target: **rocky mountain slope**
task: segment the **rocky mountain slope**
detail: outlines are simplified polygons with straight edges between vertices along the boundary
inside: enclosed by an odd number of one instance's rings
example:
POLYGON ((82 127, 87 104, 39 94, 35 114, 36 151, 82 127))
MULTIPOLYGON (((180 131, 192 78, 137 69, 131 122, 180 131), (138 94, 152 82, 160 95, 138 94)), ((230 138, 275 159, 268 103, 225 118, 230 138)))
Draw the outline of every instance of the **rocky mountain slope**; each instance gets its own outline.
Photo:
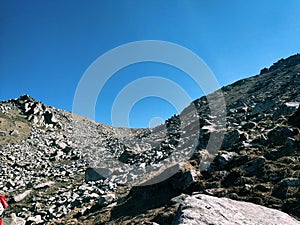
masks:
MULTIPOLYGON (((210 95, 196 100, 179 115, 174 115, 161 126, 151 129, 140 129, 118 128, 103 125, 59 109, 47 106, 27 95, 0 103, 0 190, 6 194, 10 205, 4 217, 14 213, 28 224, 212 224, 212 220, 217 224, 242 224, 300 224, 300 121, 300 54, 285 59, 281 59, 270 67, 263 69, 259 75, 235 82, 210 95), (224 97, 227 108, 212 115, 210 103, 212 98, 218 102, 221 93, 224 97), (216 152, 209 151, 210 136, 221 137, 220 149, 216 152)), ((216 144, 218 139, 214 139, 211 143, 216 144)))

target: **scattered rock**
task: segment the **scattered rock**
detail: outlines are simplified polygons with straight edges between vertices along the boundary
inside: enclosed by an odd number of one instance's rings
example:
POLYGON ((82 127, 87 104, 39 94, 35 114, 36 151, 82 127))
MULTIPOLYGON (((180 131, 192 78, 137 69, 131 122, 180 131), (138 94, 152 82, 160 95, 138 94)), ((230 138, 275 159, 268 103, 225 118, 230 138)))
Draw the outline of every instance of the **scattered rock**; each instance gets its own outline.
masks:
POLYGON ((29 217, 27 220, 27 221, 32 223, 35 224, 42 224, 43 222, 41 215, 37 215, 33 217, 29 217))
POLYGON ((34 186, 34 189, 40 189, 49 187, 55 184, 55 182, 51 181, 47 181, 49 182, 42 183, 34 186))
MULTIPOLYGON (((174 115, 163 124, 155 128, 143 129, 113 128, 43 104, 26 95, 0 103, 0 158, 3 163, 1 167, 0 190, 8 194, 10 206, 7 210, 7 215, 14 213, 29 224, 119 224, 126 220, 123 224, 172 224, 180 203, 174 205, 170 199, 182 193, 187 193, 193 196, 182 198, 181 212, 189 209, 184 207, 185 199, 193 200, 195 193, 205 193, 212 196, 230 198, 254 203, 278 209, 300 218, 299 178, 299 133, 300 71, 300 57, 296 55, 271 67, 261 76, 251 77, 222 88, 226 104, 226 125, 221 123, 225 116, 211 115, 211 99, 216 99, 218 104, 221 96, 215 93, 196 100, 179 115, 174 115), (138 194, 132 195, 139 187, 131 187, 130 184, 139 186, 140 182, 132 183, 141 173, 146 181, 138 194), (170 165, 177 165, 174 160, 190 165, 183 170, 170 165), (222 133, 226 133, 221 148, 217 143, 222 140, 222 133), (171 167, 160 168, 163 162, 171 167), (25 133, 23 128, 26 124, 28 129, 25 133), (108 157, 113 160, 103 162, 108 157), (51 182, 44 182, 50 178, 51 182)), ((219 224, 226 224, 226 219, 230 222, 230 216, 235 220, 251 219, 252 214, 245 214, 236 211, 225 218, 220 219, 219 224)), ((191 219, 185 223, 199 222, 192 217, 188 218, 179 213, 180 220, 191 219)), ((202 214, 192 207, 190 213, 194 213, 197 218, 202 214)), ((233 208, 226 205, 225 210, 233 208)), ((220 207, 214 205, 206 207, 220 207)), ((212 213, 219 213, 212 209, 212 213)))
POLYGON ((19 202, 26 198, 31 192, 33 190, 27 190, 22 193, 18 195, 14 196, 14 198, 13 198, 15 202, 19 202))
POLYGON ((102 206, 106 206, 113 202, 114 201, 116 197, 115 194, 110 193, 112 194, 107 194, 100 197, 98 201, 98 203, 102 208, 102 206))

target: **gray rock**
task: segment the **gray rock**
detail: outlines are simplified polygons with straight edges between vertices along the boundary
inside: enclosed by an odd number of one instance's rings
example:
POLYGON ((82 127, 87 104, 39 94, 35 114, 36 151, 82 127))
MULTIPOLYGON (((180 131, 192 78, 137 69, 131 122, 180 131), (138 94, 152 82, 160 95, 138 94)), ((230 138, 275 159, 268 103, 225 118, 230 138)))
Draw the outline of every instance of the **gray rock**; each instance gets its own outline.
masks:
POLYGON ((58 141, 56 144, 58 148, 59 147, 60 149, 64 149, 68 146, 67 145, 66 143, 62 141, 58 141))
POLYGON ((253 122, 249 121, 251 122, 246 122, 242 124, 242 128, 246 130, 251 129, 257 126, 257 124, 253 122))
POLYGON ((236 193, 230 193, 229 192, 228 197, 233 200, 238 200, 239 198, 238 194, 236 193))
POLYGON ((41 215, 35 215, 37 216, 29 217, 27 220, 27 221, 35 224, 41 224, 45 221, 43 221, 41 215))
POLYGON ((233 200, 225 198, 219 198, 206 195, 201 194, 185 197, 184 201, 181 200, 181 206, 176 219, 174 223, 176 225, 206 225, 210 224, 219 225, 234 225, 232 224, 240 225, 244 224, 255 225, 276 225, 280 224, 299 225, 300 222, 295 219, 287 214, 277 210, 246 202, 238 201, 233 200))
POLYGON ((104 195, 99 198, 98 203, 100 206, 106 206, 112 203, 116 198, 115 194, 111 193, 109 194, 104 195))
POLYGON ((12 181, 7 181, 5 186, 8 188, 10 188, 15 187, 15 183, 12 181))
POLYGON ((252 160, 246 164, 242 167, 245 171, 247 173, 258 172, 258 170, 262 168, 265 164, 266 163, 266 159, 262 156, 257 158, 256 158, 252 160))
POLYGON ((293 115, 288 118, 288 122, 289 124, 297 127, 300 128, 300 107, 298 107, 298 109, 293 115))
POLYGON ((42 183, 35 186, 34 185, 34 189, 40 189, 49 187, 55 184, 55 182, 51 181, 47 181, 49 182, 42 183))
POLYGON ((136 153, 134 151, 130 150, 125 150, 120 156, 118 160, 124 163, 128 162, 129 159, 133 159, 136 155, 136 153))
POLYGON ((13 198, 15 202, 19 202, 23 200, 25 198, 30 194, 32 190, 27 190, 22 193, 13 197, 13 198))
POLYGON ((281 180, 277 185, 282 187, 293 186, 300 186, 300 178, 285 178, 281 180))
POLYGON ((283 105, 280 105, 274 113, 272 117, 273 117, 274 120, 276 120, 280 118, 280 117, 284 117, 294 114, 297 110, 297 109, 299 106, 299 102, 288 102, 283 105))
POLYGON ((178 178, 176 175, 174 179, 172 179, 172 184, 173 188, 179 190, 183 190, 188 187, 194 182, 196 181, 196 177, 197 177, 196 171, 192 170, 185 172, 182 175, 180 172, 180 177, 178 173, 178 178))
POLYGON ((218 156, 217 155, 214 161, 219 165, 217 166, 223 167, 225 166, 233 160, 236 155, 237 157, 237 153, 233 152, 230 152, 225 151, 221 152, 218 156))
POLYGON ((227 149, 231 147, 235 144, 239 142, 240 138, 240 132, 238 130, 235 130, 231 131, 225 134, 223 141, 222 146, 221 148, 223 149, 227 149))
POLYGON ((12 136, 18 137, 19 135, 19 131, 17 130, 12 130, 10 133, 11 137, 12 136))
POLYGON ((276 104, 274 100, 270 99, 265 99, 265 101, 264 102, 260 102, 256 104, 254 108, 252 109, 251 114, 253 115, 257 114, 261 114, 266 111, 269 110, 276 104))
POLYGON ((270 142, 276 146, 282 145, 286 142, 287 138, 293 135, 293 131, 290 128, 286 127, 277 127, 268 132, 267 136, 270 142))
POLYGON ((50 124, 56 124, 58 121, 54 114, 52 114, 54 113, 48 110, 47 109, 44 113, 44 117, 45 123, 50 124))
POLYGON ((106 179, 106 177, 110 176, 112 172, 109 169, 105 168, 88 168, 85 172, 85 180, 86 182, 93 181, 102 180, 106 179))
POLYGON ((240 195, 244 195, 245 196, 250 194, 252 190, 252 186, 248 184, 244 184, 243 188, 241 189, 239 193, 240 195))
POLYGON ((289 198, 290 197, 295 197, 298 193, 299 195, 300 183, 300 178, 284 178, 276 185, 275 186, 272 191, 272 195, 281 199, 289 198))

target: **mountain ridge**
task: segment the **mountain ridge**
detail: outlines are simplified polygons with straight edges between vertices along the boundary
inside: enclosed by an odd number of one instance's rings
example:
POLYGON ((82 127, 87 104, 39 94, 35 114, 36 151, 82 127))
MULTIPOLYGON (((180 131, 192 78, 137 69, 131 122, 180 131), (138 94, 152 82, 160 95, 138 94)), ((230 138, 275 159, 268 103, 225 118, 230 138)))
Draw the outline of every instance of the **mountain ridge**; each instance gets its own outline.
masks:
POLYGON ((15 213, 30 224, 184 224, 184 218, 191 216, 191 222, 201 223, 182 207, 190 196, 192 201, 198 201, 196 193, 245 201, 281 210, 299 219, 300 158, 299 151, 300 138, 299 134, 300 72, 300 55, 297 54, 275 63, 267 69, 263 69, 258 75, 235 82, 209 95, 195 100, 178 115, 174 115, 161 126, 151 129, 114 128, 62 110, 47 106, 27 95, 14 99, 0 102, 0 156, 2 160, 0 189, 6 193, 12 207, 8 209, 8 213, 15 213), (212 114, 209 99, 219 103, 220 91, 224 97, 226 105, 225 111, 226 119, 224 128, 221 118, 212 114), (224 137, 217 152, 208 150, 208 145, 211 135, 217 138, 224 137), (171 160, 160 168, 155 167, 166 160, 171 160), (154 171, 141 172, 146 170, 149 165, 154 171), (145 180, 148 185, 140 186, 145 180), (192 140, 198 141, 194 147, 192 140))

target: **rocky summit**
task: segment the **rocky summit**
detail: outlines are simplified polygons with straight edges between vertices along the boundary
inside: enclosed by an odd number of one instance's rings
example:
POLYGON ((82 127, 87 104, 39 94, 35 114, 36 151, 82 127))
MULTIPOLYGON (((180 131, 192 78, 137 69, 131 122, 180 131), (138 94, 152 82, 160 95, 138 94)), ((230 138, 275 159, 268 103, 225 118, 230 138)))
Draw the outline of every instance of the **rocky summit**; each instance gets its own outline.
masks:
POLYGON ((9 225, 13 219, 19 224, 83 224, 87 225, 102 224, 175 224, 300 224, 300 54, 275 62, 271 67, 262 69, 259 75, 238 81, 213 93, 193 101, 181 114, 173 116, 158 127, 141 129, 120 128, 104 125, 65 111, 47 106, 26 94, 18 98, 0 102, 0 192, 6 195, 9 205, 2 217, 5 223, 9 225))

